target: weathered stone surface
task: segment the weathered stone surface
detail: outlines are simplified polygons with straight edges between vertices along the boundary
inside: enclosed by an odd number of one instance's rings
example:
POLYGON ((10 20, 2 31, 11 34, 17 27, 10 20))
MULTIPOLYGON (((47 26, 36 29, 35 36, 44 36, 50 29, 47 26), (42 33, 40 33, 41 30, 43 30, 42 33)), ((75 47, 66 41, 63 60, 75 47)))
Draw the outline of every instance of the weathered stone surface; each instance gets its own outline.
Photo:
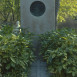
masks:
POLYGON ((31 4, 35 1, 38 1, 36 0, 21 0, 21 27, 25 28, 29 28, 29 32, 30 31, 34 33, 39 34, 44 33, 48 31, 55 30, 55 0, 37 0, 43 2, 46 8, 46 9, 43 15, 38 17, 31 14, 30 9, 31 4))
POLYGON ((50 75, 47 70, 46 63, 39 60, 36 61, 32 64, 30 72, 29 77, 49 77, 50 75))
MULTIPOLYGON (((21 2, 21 27, 24 28, 28 28, 29 31, 34 33, 35 34, 40 34, 44 33, 48 31, 55 30, 55 19, 56 21, 55 17, 56 18, 55 14, 56 16, 55 9, 55 0, 42 0, 38 0, 38 2, 39 4, 37 4, 37 5, 33 2, 37 1, 37 0, 20 0, 21 2), (40 8, 40 3, 39 1, 41 1, 43 4, 42 3, 40 8), (32 3, 34 3, 34 4, 33 6, 32 3), (31 4, 32 6, 32 7, 31 9, 31 4), (37 6, 35 8, 35 5, 37 6), (45 10, 42 10, 43 9, 45 10), (44 12, 41 12, 42 11, 44 12), (39 12, 41 13, 38 13, 39 12), (36 14, 37 13, 39 14, 36 14)), ((49 77, 50 75, 47 70, 47 67, 45 62, 39 60, 41 59, 39 56, 39 50, 40 46, 39 43, 38 36, 35 36, 33 40, 34 40, 33 43, 34 49, 35 47, 35 54, 37 57, 36 61, 32 64, 30 72, 29 77, 49 77)))

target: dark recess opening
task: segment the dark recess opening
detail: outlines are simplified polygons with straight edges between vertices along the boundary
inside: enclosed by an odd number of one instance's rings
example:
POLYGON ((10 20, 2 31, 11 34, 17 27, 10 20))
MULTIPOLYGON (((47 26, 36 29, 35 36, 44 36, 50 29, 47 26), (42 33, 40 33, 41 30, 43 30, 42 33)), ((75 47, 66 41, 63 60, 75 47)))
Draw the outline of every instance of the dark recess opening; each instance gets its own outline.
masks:
POLYGON ((44 3, 40 1, 36 1, 32 3, 30 7, 30 12, 33 14, 31 15, 38 16, 42 16, 44 13, 46 9, 44 3))

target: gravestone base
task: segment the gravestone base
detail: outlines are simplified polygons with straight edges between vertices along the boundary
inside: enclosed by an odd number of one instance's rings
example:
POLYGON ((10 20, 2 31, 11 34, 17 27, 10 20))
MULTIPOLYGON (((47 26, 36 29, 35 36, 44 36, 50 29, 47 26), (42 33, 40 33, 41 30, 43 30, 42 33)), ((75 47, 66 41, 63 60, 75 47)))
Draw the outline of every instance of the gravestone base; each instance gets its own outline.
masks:
POLYGON ((46 62, 43 62, 43 58, 40 54, 39 56, 40 50, 41 46, 40 48, 41 45, 40 44, 39 37, 36 35, 33 39, 33 46, 35 49, 34 53, 35 55, 35 60, 32 64, 30 70, 29 76, 27 77, 50 77, 50 74, 48 73, 47 66, 46 62))
POLYGON ((46 62, 40 61, 41 60, 36 60, 36 61, 32 63, 30 73, 28 77, 50 77, 50 74, 48 72, 46 62))

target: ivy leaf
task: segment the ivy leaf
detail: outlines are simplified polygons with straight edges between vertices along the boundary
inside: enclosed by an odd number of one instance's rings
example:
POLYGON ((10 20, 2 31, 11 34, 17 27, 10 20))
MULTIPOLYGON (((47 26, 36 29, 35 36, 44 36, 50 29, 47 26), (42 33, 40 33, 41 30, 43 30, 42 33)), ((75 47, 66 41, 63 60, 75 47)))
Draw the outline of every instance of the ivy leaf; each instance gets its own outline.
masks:
POLYGON ((75 77, 75 73, 73 72, 72 71, 72 76, 75 77))
POLYGON ((16 63, 15 59, 12 57, 10 57, 10 58, 12 62, 16 63))
POLYGON ((6 67, 7 71, 8 70, 10 69, 10 65, 9 63, 6 67))

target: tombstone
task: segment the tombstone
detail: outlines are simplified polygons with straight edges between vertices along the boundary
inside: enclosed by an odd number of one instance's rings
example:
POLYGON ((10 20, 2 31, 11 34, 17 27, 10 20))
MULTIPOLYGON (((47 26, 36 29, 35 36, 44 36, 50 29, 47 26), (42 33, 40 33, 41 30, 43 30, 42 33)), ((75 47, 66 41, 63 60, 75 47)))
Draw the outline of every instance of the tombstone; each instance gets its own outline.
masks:
POLYGON ((20 0, 21 10, 21 27, 24 28, 28 28, 29 31, 34 33, 35 34, 36 34, 34 38, 34 42, 33 43, 36 50, 35 51, 35 55, 37 56, 37 60, 33 63, 31 67, 31 71, 29 75, 29 77, 49 77, 50 74, 47 72, 47 67, 46 62, 43 62, 38 55, 39 53, 40 44, 39 46, 38 36, 36 35, 41 34, 42 34, 48 31, 55 30, 56 26, 55 28, 55 0, 20 0))
POLYGON ((55 30, 55 0, 21 0, 21 27, 25 28, 29 28, 29 32, 30 31, 34 33, 39 34, 44 33, 48 31, 55 30))

